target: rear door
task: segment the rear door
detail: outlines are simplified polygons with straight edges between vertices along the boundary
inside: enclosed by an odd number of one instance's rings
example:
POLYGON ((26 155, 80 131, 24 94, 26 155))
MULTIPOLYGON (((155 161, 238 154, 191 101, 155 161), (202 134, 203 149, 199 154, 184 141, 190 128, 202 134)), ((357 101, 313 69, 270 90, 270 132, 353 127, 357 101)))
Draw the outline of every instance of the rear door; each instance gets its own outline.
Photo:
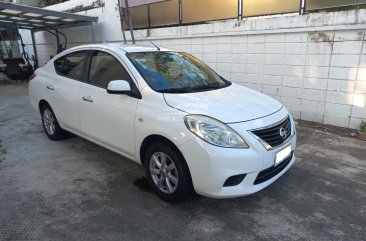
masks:
POLYGON ((131 76, 118 57, 110 52, 95 50, 91 56, 88 74, 88 82, 81 84, 79 99, 79 109, 82 134, 123 153, 133 158, 135 155, 134 130, 135 120, 135 113, 138 102, 138 99, 130 96, 119 94, 108 94, 106 90, 109 82, 113 80, 125 80, 129 82, 131 86, 134 86, 131 76))
POLYGON ((68 129, 76 131, 80 131, 80 124, 78 111, 79 89, 80 91, 81 82, 86 65, 86 59, 88 51, 84 50, 82 51, 78 51, 67 54, 54 61, 54 63, 56 74, 54 78, 47 87, 52 93, 52 107, 61 126, 68 129))

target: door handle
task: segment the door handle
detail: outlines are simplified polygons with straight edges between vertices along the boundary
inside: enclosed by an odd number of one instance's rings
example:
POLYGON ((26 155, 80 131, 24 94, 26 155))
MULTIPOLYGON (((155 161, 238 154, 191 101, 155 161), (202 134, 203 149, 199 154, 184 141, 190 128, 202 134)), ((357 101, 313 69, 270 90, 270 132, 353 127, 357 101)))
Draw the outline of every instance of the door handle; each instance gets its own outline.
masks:
POLYGON ((84 96, 83 95, 82 100, 85 101, 92 103, 93 101, 91 97, 89 96, 84 96))
POLYGON ((51 90, 55 90, 54 89, 52 85, 47 85, 47 89, 51 90))

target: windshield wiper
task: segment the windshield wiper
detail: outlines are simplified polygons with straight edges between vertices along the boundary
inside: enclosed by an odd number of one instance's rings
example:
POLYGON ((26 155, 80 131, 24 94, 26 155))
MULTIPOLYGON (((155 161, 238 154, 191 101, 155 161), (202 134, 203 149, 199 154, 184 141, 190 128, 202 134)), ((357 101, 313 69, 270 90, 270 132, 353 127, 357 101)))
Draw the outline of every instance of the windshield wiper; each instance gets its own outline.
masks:
POLYGON ((166 93, 190 93, 200 91, 204 91, 217 89, 223 87, 218 84, 207 84, 209 85, 196 86, 188 87, 176 88, 172 88, 160 89, 159 92, 166 93))
POLYGON ((192 89, 188 88, 168 88, 164 89, 159 89, 158 91, 162 93, 186 93, 190 91, 192 89))
POLYGON ((191 90, 196 91, 197 91, 204 90, 202 91, 208 90, 212 90, 217 89, 222 87, 224 87, 219 84, 207 84, 209 85, 205 85, 194 87, 192 87, 191 90))

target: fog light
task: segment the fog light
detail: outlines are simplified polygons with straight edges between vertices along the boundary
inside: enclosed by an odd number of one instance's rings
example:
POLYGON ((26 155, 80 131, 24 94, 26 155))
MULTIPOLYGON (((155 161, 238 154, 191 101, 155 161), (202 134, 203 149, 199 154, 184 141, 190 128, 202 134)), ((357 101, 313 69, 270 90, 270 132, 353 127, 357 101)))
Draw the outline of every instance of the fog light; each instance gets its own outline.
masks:
POLYGON ((247 175, 245 174, 239 174, 241 175, 237 175, 229 177, 225 182, 223 186, 225 187, 234 186, 235 186, 241 183, 245 177, 247 175))

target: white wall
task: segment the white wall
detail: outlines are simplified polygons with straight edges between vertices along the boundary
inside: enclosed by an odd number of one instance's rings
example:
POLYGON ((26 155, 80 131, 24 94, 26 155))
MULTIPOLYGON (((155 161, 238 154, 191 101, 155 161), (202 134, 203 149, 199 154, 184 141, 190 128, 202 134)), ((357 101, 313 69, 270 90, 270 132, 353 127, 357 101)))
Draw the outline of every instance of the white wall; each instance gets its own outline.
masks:
MULTIPOLYGON (((117 6, 118 2, 117 0, 107 0, 105 3, 105 7, 101 8, 97 8, 79 13, 80 14, 91 16, 99 16, 99 21, 94 26, 96 34, 96 39, 100 42, 120 41, 122 38, 122 34, 120 28, 120 20, 117 6)), ((40 66, 44 65, 50 58, 50 55, 55 55, 56 51, 56 40, 54 36, 44 31, 36 32, 35 36, 36 38, 38 55, 40 66)), ((90 25, 83 27, 79 27, 68 29, 62 29, 61 32, 65 33, 69 39, 68 40, 68 48, 86 43, 91 43, 92 39, 92 34, 90 25)), ((81 5, 86 6, 90 5, 96 0, 78 0, 76 1, 72 0, 57 4, 45 8, 47 9, 59 11, 65 11, 81 5)), ((29 30, 24 30, 20 32, 26 45, 26 50, 30 55, 33 54, 33 50, 31 36, 29 30)), ((63 41, 62 35, 60 37, 61 41, 63 41)))
MULTIPOLYGON (((232 20, 200 25, 155 29, 151 30, 151 35, 148 39, 159 45, 188 52, 202 59, 223 76, 232 81, 268 94, 281 101, 292 113, 295 118, 344 127, 357 128, 361 118, 366 118, 366 47, 365 43, 366 21, 366 10, 352 11, 303 15, 291 15, 271 17, 245 19, 241 21, 232 20)), ((97 34, 97 41, 103 41, 114 42, 122 40, 118 11, 116 7, 117 1, 106 1, 106 7, 80 13, 100 17, 99 22, 96 26, 97 34)), ((41 63, 45 63, 49 54, 53 54, 55 50, 54 38, 45 33, 37 33, 37 40, 41 63)), ((84 27, 65 31, 69 37, 72 45, 78 45, 83 43, 90 42, 90 28, 84 27)), ((146 31, 134 31, 138 42, 146 44, 146 31)), ((50 8, 60 10, 65 10, 77 1, 69 1, 50 8)))

